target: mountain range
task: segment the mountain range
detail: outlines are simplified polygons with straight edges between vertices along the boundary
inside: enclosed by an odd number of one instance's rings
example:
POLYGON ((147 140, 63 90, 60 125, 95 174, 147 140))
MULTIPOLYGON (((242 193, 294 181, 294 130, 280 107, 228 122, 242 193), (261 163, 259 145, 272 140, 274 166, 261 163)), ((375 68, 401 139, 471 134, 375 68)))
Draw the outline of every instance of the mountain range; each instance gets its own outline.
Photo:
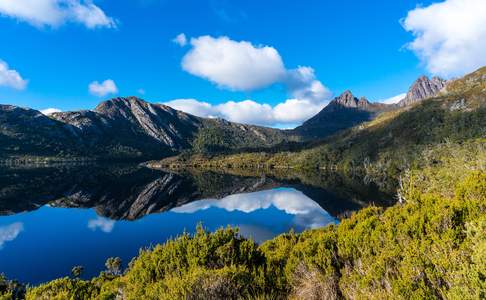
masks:
POLYGON ((324 138, 343 130, 373 119, 381 113, 394 110, 417 103, 424 99, 435 95, 447 85, 445 81, 435 77, 430 79, 422 75, 411 87, 406 97, 397 104, 372 103, 364 97, 358 99, 350 91, 346 91, 331 101, 322 111, 293 130, 285 130, 235 123, 220 119, 203 118, 179 111, 165 105, 150 103, 136 97, 116 98, 101 103, 93 110, 54 113, 47 116, 36 110, 9 105, 0 105, 0 161, 21 159, 30 160, 49 158, 68 159, 134 159, 145 160, 162 158, 175 155, 185 151, 211 153, 260 149, 288 145, 296 142, 311 141, 324 138))
POLYGON ((14 157, 87 157, 120 159, 135 158, 159 158, 169 156, 187 149, 209 147, 202 141, 222 147, 237 148, 274 145, 287 140, 286 134, 276 129, 234 123, 219 119, 207 119, 194 116, 160 104, 152 104, 135 97, 117 98, 100 103, 94 110, 55 113, 47 116, 36 110, 7 105, 0 105, 0 158, 14 157))
MULTIPOLYGON (((355 176, 357 172, 379 185, 388 185, 389 179, 399 180, 406 170, 425 164, 437 163, 446 157, 451 159, 484 153, 484 145, 486 134, 486 66, 461 78, 449 81, 442 89, 431 97, 419 100, 419 97, 427 97, 433 90, 428 90, 428 85, 414 84, 408 95, 418 95, 414 102, 405 106, 401 103, 382 107, 388 110, 373 115, 369 105, 363 99, 358 100, 348 92, 335 99, 312 120, 316 125, 318 134, 320 124, 332 124, 333 116, 352 110, 357 110, 356 106, 368 107, 370 121, 360 123, 356 121, 355 126, 340 131, 327 138, 318 139, 314 142, 305 144, 299 149, 277 149, 273 151, 259 151, 231 154, 221 154, 212 156, 196 155, 182 155, 147 164, 153 167, 169 167, 194 166, 213 169, 225 168, 292 169, 314 170, 319 169, 348 171, 355 176), (339 104, 345 102, 354 106, 349 108, 339 104), (417 92, 416 87, 424 90, 417 92)), ((308 123, 295 130, 302 130, 308 123)))

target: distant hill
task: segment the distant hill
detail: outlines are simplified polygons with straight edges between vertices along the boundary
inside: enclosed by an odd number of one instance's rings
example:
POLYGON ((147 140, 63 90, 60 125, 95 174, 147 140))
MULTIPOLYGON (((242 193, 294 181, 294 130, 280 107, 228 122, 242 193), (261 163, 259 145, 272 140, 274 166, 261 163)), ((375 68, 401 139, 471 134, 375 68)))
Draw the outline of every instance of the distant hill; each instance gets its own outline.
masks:
POLYGON ((160 158, 176 154, 184 150, 195 149, 206 149, 224 150, 241 148, 268 147, 286 141, 288 134, 276 129, 234 123, 219 119, 207 119, 194 116, 160 104, 152 104, 135 97, 117 98, 100 103, 94 110, 55 113, 47 116, 38 111, 9 105, 0 105, 0 158, 31 157, 60 157, 67 158, 88 157, 121 159, 132 158, 149 159, 160 158))

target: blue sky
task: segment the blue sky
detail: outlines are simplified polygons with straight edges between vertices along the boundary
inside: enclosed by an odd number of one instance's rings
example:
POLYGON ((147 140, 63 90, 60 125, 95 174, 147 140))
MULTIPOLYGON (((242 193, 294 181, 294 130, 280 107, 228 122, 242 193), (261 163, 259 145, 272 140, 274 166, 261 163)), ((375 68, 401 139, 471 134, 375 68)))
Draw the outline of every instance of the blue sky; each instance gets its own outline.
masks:
MULTIPOLYGON (((483 37, 484 32, 471 32, 472 28, 482 24, 484 0, 462 0, 432 1, 347 0, 339 1, 311 0, 307 1, 151 0, 129 0, 125 1, 103 0, 86 1, 76 0, 19 0, 18 7, 7 0, 0 0, 0 58, 6 69, 17 73, 24 84, 2 84, 0 72, 0 102, 31 107, 36 109, 57 108, 61 110, 92 109, 101 101, 116 96, 136 95, 152 102, 168 102, 179 108, 201 115, 219 115, 238 121, 274 126, 289 126, 300 123, 312 110, 289 119, 274 116, 254 119, 248 116, 260 114, 262 110, 272 114, 275 107, 289 99, 302 100, 310 85, 295 89, 295 80, 302 84, 319 82, 326 90, 308 101, 320 109, 330 98, 349 88, 357 96, 365 96, 372 100, 384 99, 405 92, 410 84, 421 74, 449 76, 457 76, 465 72, 456 66, 444 71, 440 67, 447 58, 433 65, 433 56, 427 51, 451 39, 449 32, 440 32, 437 25, 428 20, 432 17, 449 18, 448 12, 457 12, 457 2, 468 2, 479 13, 476 22, 458 33, 471 38, 483 37), (259 56, 263 46, 271 47, 284 67, 267 76, 267 59, 273 59, 276 55, 264 55, 256 61, 242 59, 243 72, 236 66, 224 66, 225 72, 219 73, 218 59, 206 56, 215 53, 208 43, 218 48, 223 42, 222 37, 227 37, 228 47, 219 51, 230 51, 234 57, 224 63, 238 64, 241 55, 248 55, 240 41, 248 42, 249 52, 259 56), (242 86, 222 81, 229 77, 240 82, 253 78, 260 80, 260 74, 264 83, 242 86), (194 54, 191 63, 183 67, 183 60, 192 50, 204 50, 210 54, 194 54), (187 37, 186 45, 182 47, 172 40, 182 32, 187 37), (96 81, 100 84, 109 79, 114 83, 90 90, 88 86, 96 81), (314 71, 306 74, 295 73, 299 67, 310 67, 314 71), (417 11, 415 18, 410 18, 408 25, 400 21, 413 11, 417 11), (204 102, 203 111, 186 107, 204 102), (306 75, 306 79, 289 79, 289 74, 306 75), (174 99, 190 99, 194 102, 169 102, 174 99), (191 37, 200 42, 200 49, 191 42, 191 37), (234 105, 214 107, 234 100, 234 105), (244 116, 235 115, 244 110, 248 110, 244 116), (51 18, 53 11, 59 14, 57 18, 51 18), (209 65, 203 59, 212 60, 213 65, 209 65), (42 6, 35 9, 29 3, 42 6), (209 36, 207 40, 199 40, 204 36, 209 36)), ((476 59, 467 70, 480 66, 485 61, 476 59)))

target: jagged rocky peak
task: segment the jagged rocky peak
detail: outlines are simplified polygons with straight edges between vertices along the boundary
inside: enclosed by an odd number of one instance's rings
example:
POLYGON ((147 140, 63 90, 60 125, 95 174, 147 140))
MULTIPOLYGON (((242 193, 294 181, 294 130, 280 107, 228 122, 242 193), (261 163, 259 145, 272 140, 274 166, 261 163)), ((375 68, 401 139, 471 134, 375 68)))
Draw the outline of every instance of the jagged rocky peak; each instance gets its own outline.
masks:
POLYGON ((423 100, 432 97, 436 96, 446 85, 447 81, 441 78, 437 77, 433 77, 430 79, 426 76, 421 76, 415 81, 409 89, 405 98, 401 100, 398 104, 400 106, 406 106, 423 100))
POLYGON ((366 97, 361 97, 358 102, 358 106, 361 107, 366 107, 370 105, 370 103, 366 97))
POLYGON ((129 118, 132 116, 136 117, 145 116, 147 117, 152 116, 158 116, 160 117, 168 112, 171 116, 186 117, 184 113, 176 111, 168 106, 160 104, 154 104, 134 96, 127 97, 119 97, 108 100, 101 103, 95 108, 95 111, 101 114, 112 118, 117 117, 129 118))
POLYGON ((124 110, 128 109, 131 110, 133 106, 137 106, 141 107, 150 105, 149 103, 139 98, 132 96, 128 97, 119 97, 108 100, 100 103, 94 110, 101 113, 106 112, 110 112, 114 110, 124 110))
POLYGON ((358 105, 358 99, 354 97, 354 96, 350 90, 346 90, 346 91, 336 98, 335 97, 335 101, 336 103, 346 107, 357 107, 358 105))
POLYGON ((369 106, 370 104, 366 97, 362 97, 359 99, 353 95, 351 91, 347 90, 344 92, 339 96, 334 99, 335 103, 345 107, 352 108, 365 108, 369 106))

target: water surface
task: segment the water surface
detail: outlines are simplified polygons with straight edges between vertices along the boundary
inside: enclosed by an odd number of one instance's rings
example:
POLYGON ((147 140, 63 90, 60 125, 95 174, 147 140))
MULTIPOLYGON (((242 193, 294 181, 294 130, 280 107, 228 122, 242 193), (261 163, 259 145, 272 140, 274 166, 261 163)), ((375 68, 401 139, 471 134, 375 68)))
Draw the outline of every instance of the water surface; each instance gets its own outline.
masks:
POLYGON ((309 228, 315 228, 338 222, 339 218, 372 202, 380 204, 388 196, 379 191, 378 187, 362 184, 348 184, 346 180, 292 176, 281 177, 258 174, 233 175, 210 172, 189 172, 177 173, 152 170, 141 167, 122 165, 103 165, 99 166, 63 166, 44 168, 2 169, 0 175, 0 271, 10 278, 33 284, 68 275, 72 266, 81 265, 85 268, 84 277, 88 278, 97 274, 104 269, 104 262, 110 256, 120 256, 126 265, 138 253, 139 249, 163 242, 184 232, 193 232, 200 222, 211 231, 224 226, 239 226, 241 235, 252 238, 259 243, 291 229, 299 232, 309 228))

